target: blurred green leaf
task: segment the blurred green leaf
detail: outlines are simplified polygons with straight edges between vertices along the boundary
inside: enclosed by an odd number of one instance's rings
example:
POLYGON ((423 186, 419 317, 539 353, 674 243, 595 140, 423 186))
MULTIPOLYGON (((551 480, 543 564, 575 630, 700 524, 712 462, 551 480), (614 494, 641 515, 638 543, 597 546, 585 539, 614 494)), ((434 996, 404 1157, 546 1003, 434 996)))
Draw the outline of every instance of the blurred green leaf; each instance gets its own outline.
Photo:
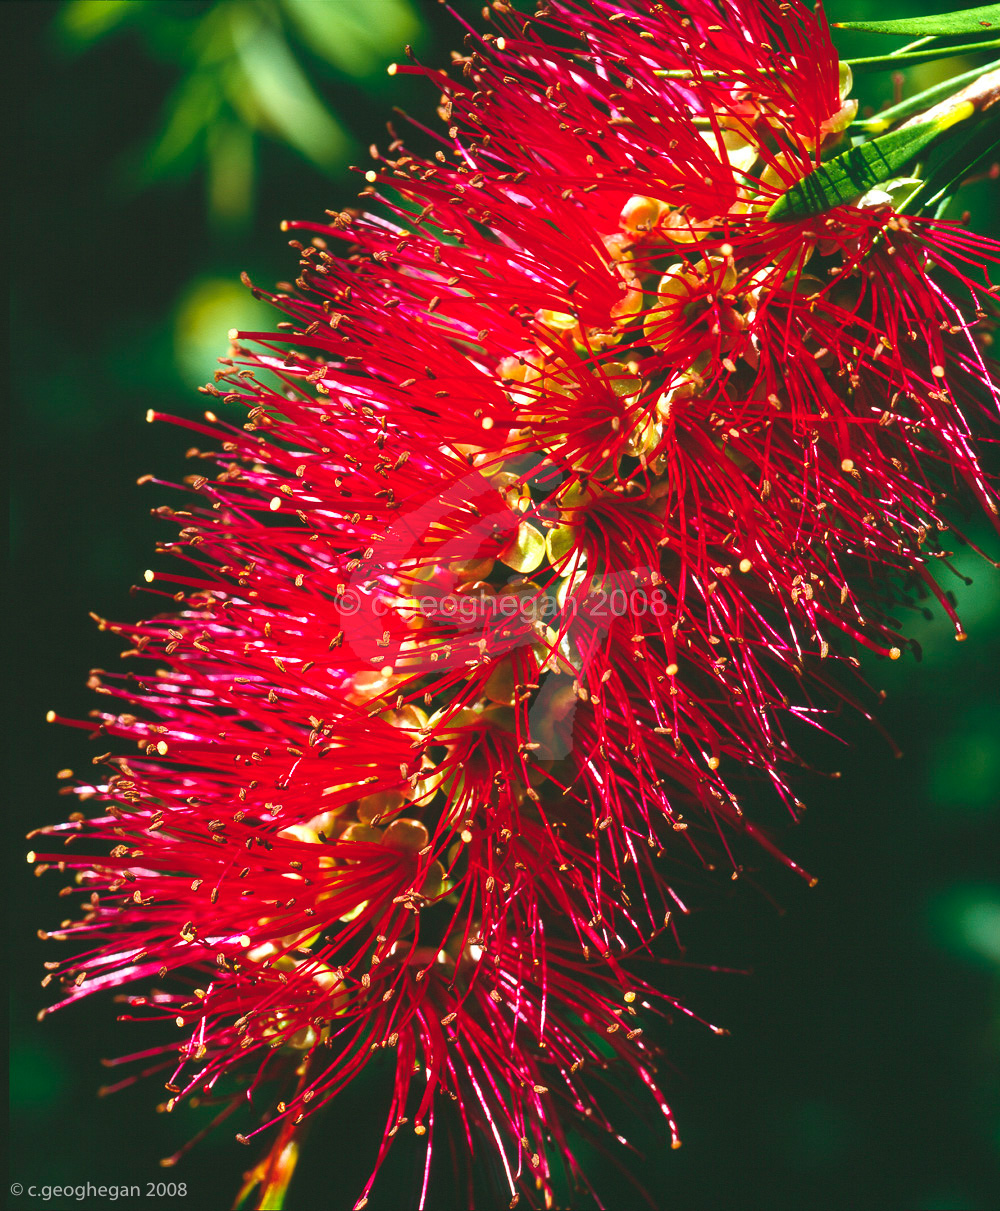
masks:
POLYGON ((960 10, 947 13, 885 21, 833 22, 835 28, 877 33, 922 37, 931 36, 951 36, 985 32, 1000 25, 1000 3, 960 10))
POLYGON ((74 43, 81 48, 97 40, 139 12, 141 6, 138 0, 71 0, 59 12, 56 24, 58 30, 67 42, 74 43))
POLYGON ((184 293, 177 306, 174 323, 174 354, 177 368, 184 380, 193 387, 209 381, 218 365, 218 356, 227 349, 229 329, 235 327, 245 330, 256 330, 270 327, 273 323, 271 308, 265 303, 255 300, 247 289, 235 278, 213 276, 200 278, 184 293))
POLYGON ((406 0, 283 0, 284 7, 305 42, 317 53, 349 75, 362 77, 384 68, 386 55, 392 59, 402 44, 412 39, 419 32, 419 23, 415 13, 406 0))
POLYGON ((252 94, 265 121, 289 143, 320 167, 331 168, 346 151, 348 144, 347 136, 312 88, 284 40, 274 29, 257 19, 250 6, 241 4, 229 8, 236 51, 243 69, 242 87, 252 94))
POLYGON ((932 930, 941 944, 956 953, 1000 964, 1000 891, 997 887, 956 884, 938 896, 931 904, 932 930))
POLYGON ((55 26, 63 40, 81 50, 132 22, 151 58, 175 68, 180 76, 163 109, 159 131, 132 174, 141 186, 189 174, 201 167, 205 170, 209 211, 215 220, 232 227, 247 222, 252 214, 255 177, 255 136, 261 133, 288 144, 325 173, 338 169, 348 157, 351 139, 311 82, 299 55, 305 50, 322 58, 338 71, 362 81, 373 77, 405 41, 419 37, 421 26, 410 0, 220 0, 206 4, 159 3, 154 0, 67 0, 57 15, 55 26))
POLYGON ((927 775, 927 800, 945 816, 987 816, 998 812, 997 789, 1000 785, 1000 747, 997 736, 996 719, 992 711, 966 711, 957 717, 951 730, 935 740, 930 752, 927 775))
POLYGON ((143 162, 141 176, 147 182, 157 180, 183 169, 185 157, 191 154, 192 161, 197 147, 219 112, 223 99, 217 74, 209 72, 196 72, 185 79, 166 108, 166 124, 162 133, 154 142, 143 162))
POLYGON ((213 214, 226 222, 237 224, 249 219, 254 188, 255 166, 254 138, 252 131, 239 122, 225 120, 213 124, 209 131, 206 150, 207 156, 209 205, 213 214))

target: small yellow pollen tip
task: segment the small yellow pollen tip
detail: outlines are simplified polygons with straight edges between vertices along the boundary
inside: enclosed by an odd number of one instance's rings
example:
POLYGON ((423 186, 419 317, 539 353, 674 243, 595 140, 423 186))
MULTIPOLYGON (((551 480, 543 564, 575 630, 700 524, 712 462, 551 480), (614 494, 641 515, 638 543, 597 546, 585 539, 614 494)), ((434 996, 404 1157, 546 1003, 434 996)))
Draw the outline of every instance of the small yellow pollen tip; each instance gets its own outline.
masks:
POLYGON ((377 180, 377 173, 373 170, 368 170, 365 174, 365 180, 369 183, 375 183, 377 180))
POLYGON ((849 473, 854 470, 855 465, 853 460, 849 458, 844 458, 841 463, 841 468, 845 473, 849 473))
POLYGON ((35 851, 31 850, 26 854, 26 859, 29 864, 33 864, 36 860, 36 855, 35 851))
POLYGON ((269 506, 270 511, 276 511, 281 507, 281 496, 275 496, 270 499, 269 506))
POLYGON ((892 660, 898 660, 901 655, 901 650, 897 647, 892 647, 889 652, 889 655, 892 660))
POLYGON ((240 334, 238 329, 234 328, 228 329, 228 339, 232 341, 237 340, 240 334))
POLYGON ((155 573, 152 569, 148 569, 144 571, 143 576, 146 583, 152 583, 155 578, 155 573))
POLYGON ((146 419, 147 423, 153 423, 156 418, 156 414, 154 409, 148 409, 146 413, 146 419))
POLYGON ((399 65, 394 62, 388 65, 387 70, 387 74, 390 76, 394 76, 398 71, 399 65))
POLYGON ((624 992, 624 1001, 629 1004, 633 1003, 636 999, 636 993, 631 990, 624 992))
POLYGON ((55 721, 56 717, 56 714, 54 710, 50 710, 46 712, 46 721, 50 723, 55 721))
POLYGON ((752 562, 747 558, 745 558, 740 561, 739 568, 740 572, 747 573, 752 569, 752 562))
POLYGON ((164 756, 168 753, 168 744, 164 741, 160 740, 156 746, 156 750, 159 755, 164 756))

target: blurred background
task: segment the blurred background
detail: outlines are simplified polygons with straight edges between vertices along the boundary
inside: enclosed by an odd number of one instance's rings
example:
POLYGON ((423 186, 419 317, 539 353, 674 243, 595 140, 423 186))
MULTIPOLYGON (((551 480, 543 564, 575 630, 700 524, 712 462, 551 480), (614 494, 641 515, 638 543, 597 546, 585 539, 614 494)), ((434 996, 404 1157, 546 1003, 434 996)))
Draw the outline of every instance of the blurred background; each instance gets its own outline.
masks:
MULTIPOLYGON (((359 188, 347 165, 364 162, 396 104, 433 121, 434 91, 384 70, 409 41, 427 62, 444 63, 463 33, 433 0, 42 0, 1 5, 14 101, 8 141, 12 208, 13 501, 10 860, 13 1180, 28 1184, 188 1182, 188 1199, 143 1199, 144 1206, 228 1207, 250 1155, 223 1128, 172 1171, 157 1166, 202 1124, 197 1110, 155 1115, 163 1091, 147 1083, 99 1100, 95 1090, 108 1076, 97 1060, 140 1044, 101 996, 38 1024, 35 1012, 52 998, 37 985, 50 952, 34 935, 61 919, 57 877, 35 880, 24 862, 27 829, 65 816, 55 770, 86 767, 95 752, 82 733, 45 728, 48 707, 78 718, 96 704, 84 685, 88 667, 115 661, 119 644, 95 631, 87 610, 127 620, 139 607, 129 596, 161 534, 148 512, 163 496, 134 482, 145 471, 176 479, 185 473, 183 433, 143 422, 148 407, 195 416, 229 328, 272 322, 238 282, 241 269, 263 284, 291 276, 296 263, 278 223, 351 203, 359 188)), ((870 680, 890 693, 881 715, 906 755, 897 762, 875 732, 848 721, 842 778, 799 787, 811 810, 789 843, 796 858, 821 878, 813 891, 775 872, 769 881, 776 905, 742 892, 690 924, 690 958, 753 969, 753 976, 678 974, 677 992, 733 1034, 727 1039, 681 1023, 668 1033, 672 1069, 664 1074, 685 1142, 678 1153, 638 1114, 630 1134, 645 1158, 628 1162, 662 1208, 912 1208, 962 1211, 1000 1207, 1000 878, 997 865, 1000 803, 1000 577, 966 549, 954 562, 975 583, 959 592, 969 642, 955 645, 945 624, 916 623, 925 660, 871 665, 870 680)), ((384 1111, 378 1075, 357 1086, 315 1127, 287 1206, 348 1208, 371 1162, 384 1111)), ((421 1151, 402 1146, 371 1201, 371 1211, 409 1206, 421 1151)), ((830 0, 831 20, 902 16, 940 7, 889 0, 830 0)), ((588 1161, 612 1211, 640 1204, 596 1153, 588 1161)), ((963 201, 984 230, 996 199, 980 184, 963 201)), ((963 67, 927 64, 909 73, 915 89, 963 67)), ((861 79, 868 104, 887 100, 887 75, 861 79)), ((847 53, 879 53, 886 43, 851 34, 847 53)), ((431 1211, 463 1205, 443 1178, 431 1211)))

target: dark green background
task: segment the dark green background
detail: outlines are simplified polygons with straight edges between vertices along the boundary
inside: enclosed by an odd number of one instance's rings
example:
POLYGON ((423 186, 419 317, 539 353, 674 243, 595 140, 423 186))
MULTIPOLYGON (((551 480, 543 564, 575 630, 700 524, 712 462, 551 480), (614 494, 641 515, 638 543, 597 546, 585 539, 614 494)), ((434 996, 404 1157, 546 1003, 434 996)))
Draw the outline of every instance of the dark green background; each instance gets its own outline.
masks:
MULTIPOLYGON (((243 268, 264 283, 291 275, 295 262, 276 225, 284 217, 318 217, 355 196, 358 178, 320 171, 278 140, 261 144, 255 212, 245 226, 208 219, 201 172, 140 190, 130 167, 177 79, 170 61, 127 32, 74 55, 52 33, 59 6, 45 2, 2 5, 13 80, 7 186, 13 202, 13 560, 10 575, 10 844, 13 1114, 10 1181, 43 1184, 187 1181, 187 1199, 143 1200, 146 1207, 226 1208, 250 1156, 225 1128, 172 1171, 157 1167, 200 1123, 197 1112, 153 1113, 163 1093, 151 1082, 99 1101, 93 1092, 108 1076, 96 1060, 141 1045, 141 1031, 114 1023, 115 1007, 101 996, 37 1025, 34 1013, 51 998, 37 986, 48 950, 34 935, 63 916, 55 876, 36 881, 24 861, 26 830, 66 814, 54 776, 60 766, 86 770, 94 750, 81 733, 45 727, 46 708, 79 717, 96 704, 84 686, 88 666, 114 662, 119 644, 94 630, 86 611, 128 620, 138 608, 129 596, 162 532, 148 515, 165 493, 134 484, 148 470, 175 479, 188 472, 182 431, 143 423, 147 407, 194 415, 205 405, 191 387, 209 377, 237 305, 226 293, 243 268)), ((631 1133, 648 1158, 633 1165, 661 1208, 992 1208, 1000 1206, 1000 1110, 996 1090, 1000 1044, 1000 877, 997 872, 1000 751, 997 704, 1000 603, 997 573, 966 551, 956 561, 976 584, 960 594, 970 641, 956 645, 946 623, 914 623, 926 659, 868 666, 871 682, 890 691, 881 716, 906 752, 897 762, 875 732, 847 721, 842 779, 799 786, 811 810, 789 843, 796 858, 821 877, 813 891, 775 870, 768 883, 783 913, 747 892, 694 921, 687 935, 693 960, 753 967, 753 976, 685 975, 676 987, 692 1005, 733 1032, 727 1039, 681 1024, 667 1035, 673 1071, 664 1075, 685 1144, 677 1153, 639 1115, 631 1133)), ((349 1208, 368 1168, 384 1114, 380 1087, 375 1079, 360 1084, 315 1126, 289 1207, 349 1208)), ((357 162, 397 102, 431 117, 435 96, 402 79, 350 80, 317 58, 306 61, 316 87, 357 137, 357 162)), ((370 1207, 410 1208, 422 1151, 402 1140, 370 1207)), ((439 62, 460 41, 438 5, 423 0, 424 57, 439 62)), ((599 1156, 591 1167, 612 1211, 639 1205, 599 1156)), ((831 17, 904 16, 913 6, 844 1, 831 17)), ((449 1188, 443 1147, 432 1211, 462 1207, 464 1198, 449 1188)), ((170 17, 196 21, 208 5, 177 1, 170 17)), ((990 200, 981 186, 972 196, 982 225, 990 200)), ((887 82, 866 79, 875 99, 887 82)))

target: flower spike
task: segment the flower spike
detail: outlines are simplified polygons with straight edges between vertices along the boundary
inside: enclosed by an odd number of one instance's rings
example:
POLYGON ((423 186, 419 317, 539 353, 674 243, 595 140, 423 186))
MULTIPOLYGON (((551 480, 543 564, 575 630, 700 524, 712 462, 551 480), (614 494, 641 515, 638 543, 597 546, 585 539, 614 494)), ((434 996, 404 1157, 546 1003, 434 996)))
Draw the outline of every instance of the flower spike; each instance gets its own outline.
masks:
POLYGON ((305 1121, 387 1052, 387 1122, 354 1207, 365 1207, 384 1157, 402 1133, 422 1149, 420 1208, 432 1205, 446 1131, 480 1167, 487 1148, 502 1202, 552 1207, 570 1186, 586 1189, 569 1130, 619 1139, 606 1094, 626 1076, 653 1098, 674 1148, 681 1140, 658 1074, 658 1016, 697 1016, 670 992, 679 918, 749 872, 778 864, 811 879, 785 850, 776 804, 798 815, 799 739, 848 708, 870 713, 858 656, 901 657, 909 610, 932 593, 962 640, 965 630, 938 576, 954 501, 977 502, 996 521, 996 489, 980 463, 985 434, 995 433, 998 393, 986 355, 1000 248, 959 225, 896 210, 906 184, 880 178, 818 210, 789 204, 841 146, 858 108, 819 9, 773 0, 687 0, 683 6, 560 0, 529 16, 500 1, 449 72, 405 64, 439 91, 443 134, 394 140, 365 177, 362 208, 284 225, 301 260, 295 287, 266 296, 284 316, 274 332, 237 332, 208 393, 238 420, 176 421, 212 445, 180 508, 158 511, 180 528, 143 590, 155 603, 142 623, 101 622, 128 644, 129 674, 94 672, 99 731, 112 747, 75 794, 103 806, 46 829, 38 862, 75 873, 83 911, 50 935, 74 942, 75 956, 55 965, 63 1006, 101 989, 121 990, 124 1013, 182 1030, 133 1059, 165 1080, 172 1099, 210 1096, 237 1118, 243 1143, 267 1136, 271 1150, 249 1170, 239 1205, 276 1207, 286 1195, 305 1121))

